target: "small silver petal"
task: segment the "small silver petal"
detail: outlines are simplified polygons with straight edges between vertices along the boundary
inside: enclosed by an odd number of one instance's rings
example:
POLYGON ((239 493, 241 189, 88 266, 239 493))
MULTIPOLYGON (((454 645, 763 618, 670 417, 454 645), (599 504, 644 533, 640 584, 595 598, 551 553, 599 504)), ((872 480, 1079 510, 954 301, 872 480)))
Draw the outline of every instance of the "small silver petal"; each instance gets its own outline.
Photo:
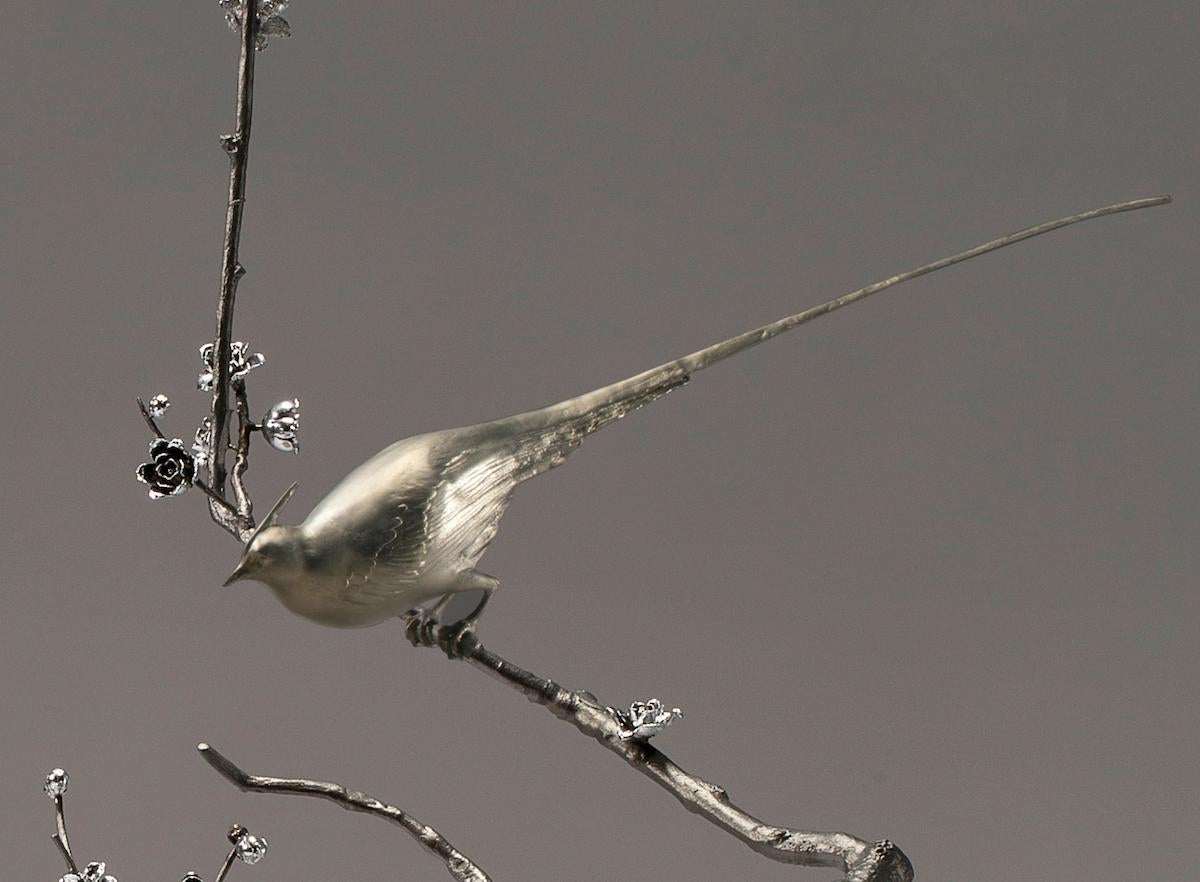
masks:
POLYGON ((273 15, 261 23, 261 33, 269 36, 291 37, 291 31, 290 26, 287 20, 278 15, 273 15))

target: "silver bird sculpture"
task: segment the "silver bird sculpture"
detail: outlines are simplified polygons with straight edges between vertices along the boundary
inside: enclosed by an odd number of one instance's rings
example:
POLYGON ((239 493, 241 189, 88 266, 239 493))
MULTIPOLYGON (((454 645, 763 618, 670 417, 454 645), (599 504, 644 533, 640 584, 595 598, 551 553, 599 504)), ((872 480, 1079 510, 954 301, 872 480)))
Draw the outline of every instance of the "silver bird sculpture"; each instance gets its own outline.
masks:
POLYGON ((266 583, 290 611, 326 626, 345 627, 370 626, 398 616, 408 616, 410 640, 423 628, 428 639, 450 599, 462 591, 481 590, 483 597, 472 612, 453 626, 456 641, 471 629, 499 582, 476 566, 497 533, 500 521, 518 485, 562 464, 587 436, 680 387, 695 373, 802 324, 899 283, 1063 226, 1107 214, 1166 203, 1168 196, 1113 205, 1031 227, 855 291, 583 395, 542 408, 481 424, 418 435, 393 443, 351 472, 298 526, 278 525, 279 511, 296 487, 289 488, 247 542, 239 564, 225 584, 246 578, 266 583), (419 606, 438 599, 430 609, 419 606))

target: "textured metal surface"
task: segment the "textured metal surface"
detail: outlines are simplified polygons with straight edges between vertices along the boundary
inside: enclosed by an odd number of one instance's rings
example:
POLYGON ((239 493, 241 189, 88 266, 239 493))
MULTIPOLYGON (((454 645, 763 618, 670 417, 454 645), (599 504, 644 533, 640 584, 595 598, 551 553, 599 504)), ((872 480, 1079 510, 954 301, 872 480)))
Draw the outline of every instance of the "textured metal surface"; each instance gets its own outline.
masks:
POLYGON ((416 436, 394 443, 353 471, 297 527, 275 525, 278 506, 249 540, 240 563, 226 584, 247 577, 266 583, 289 610, 319 623, 339 627, 365 626, 384 621, 430 599, 474 588, 490 593, 499 583, 474 568, 497 532, 503 514, 517 485, 561 464, 586 436, 686 383, 693 373, 814 319, 900 283, 1076 222, 1167 203, 1170 197, 1156 197, 1112 205, 1033 226, 873 284, 621 381, 548 407, 481 424, 416 436))
POLYGON ((299 778, 279 778, 249 774, 208 744, 202 743, 197 746, 204 760, 221 775, 243 791, 309 796, 330 800, 348 810, 370 814, 397 824, 412 836, 428 851, 443 861, 449 874, 459 882, 490 882, 490 877, 468 857, 458 850, 435 829, 402 810, 360 791, 350 791, 338 784, 299 778))

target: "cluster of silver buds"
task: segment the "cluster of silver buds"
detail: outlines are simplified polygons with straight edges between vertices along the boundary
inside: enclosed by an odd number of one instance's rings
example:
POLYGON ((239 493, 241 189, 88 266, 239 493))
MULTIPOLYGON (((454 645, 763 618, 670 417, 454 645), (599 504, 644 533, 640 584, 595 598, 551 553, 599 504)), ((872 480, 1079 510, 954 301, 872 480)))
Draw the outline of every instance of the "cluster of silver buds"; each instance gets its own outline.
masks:
MULTIPOLYGON (((255 38, 255 49, 260 51, 266 48, 271 36, 282 37, 291 37, 290 23, 281 15, 290 4, 290 0, 250 0, 256 7, 258 29, 255 38)), ((220 7, 225 13, 226 21, 232 31, 240 34, 242 26, 242 0, 218 0, 220 7)))
MULTIPOLYGON (((212 459, 212 419, 206 416, 196 430, 190 452, 181 439, 161 436, 150 442, 150 458, 137 467, 136 478, 149 486, 148 495, 154 499, 181 494, 194 485, 199 470, 208 467, 212 459)), ((276 402, 257 423, 250 423, 251 429, 260 433, 270 446, 277 450, 294 453, 299 452, 300 402, 297 397, 276 402)), ((250 372, 265 364, 266 357, 241 340, 231 343, 229 374, 231 382, 242 384, 250 372)), ((197 390, 211 392, 216 379, 214 343, 205 343, 199 350, 202 367, 197 378, 197 390)), ((167 395, 158 393, 141 406, 147 419, 153 421, 165 416, 172 403, 167 395)))
MULTIPOLYGON (((45 777, 44 792, 54 802, 56 821, 56 832, 52 837, 67 863, 68 871, 58 882, 119 882, 116 878, 106 872, 106 863, 102 861, 90 862, 80 869, 72 853, 65 826, 63 803, 69 784, 69 776, 62 768, 55 768, 45 777)), ((232 847, 213 882, 224 882, 233 863, 238 860, 247 864, 259 863, 267 851, 266 840, 249 832, 242 826, 235 824, 229 829, 228 838, 232 847)), ((182 882, 205 882, 192 870, 183 876, 182 882)))

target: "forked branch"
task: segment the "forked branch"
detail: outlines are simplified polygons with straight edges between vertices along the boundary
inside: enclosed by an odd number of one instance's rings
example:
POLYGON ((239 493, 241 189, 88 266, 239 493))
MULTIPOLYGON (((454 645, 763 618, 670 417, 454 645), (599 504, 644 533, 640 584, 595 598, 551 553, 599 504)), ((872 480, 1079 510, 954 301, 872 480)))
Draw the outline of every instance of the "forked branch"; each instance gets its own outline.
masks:
POLYGON ((208 744, 202 743, 197 748, 206 762, 227 780, 243 791, 299 795, 327 799, 348 810, 374 815, 396 824, 410 834, 428 851, 443 861, 451 876, 460 882, 491 882, 490 877, 467 857, 460 852, 434 828, 420 821, 397 807, 384 803, 369 795, 358 791, 349 791, 339 784, 296 778, 278 778, 249 774, 208 744))

